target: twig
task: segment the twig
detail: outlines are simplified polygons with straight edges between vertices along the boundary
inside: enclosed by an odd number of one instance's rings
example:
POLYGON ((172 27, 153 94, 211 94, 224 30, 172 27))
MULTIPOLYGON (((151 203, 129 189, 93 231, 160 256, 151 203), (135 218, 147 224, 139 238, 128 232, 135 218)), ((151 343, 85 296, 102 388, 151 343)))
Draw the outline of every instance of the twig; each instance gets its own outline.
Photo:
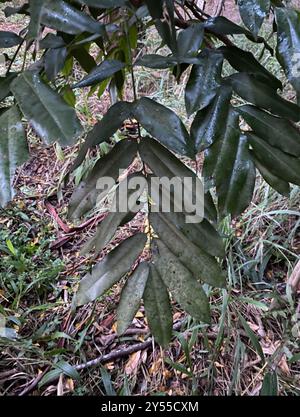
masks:
POLYGON ((38 384, 43 377, 48 371, 50 368, 50 366, 48 366, 43 372, 39 373, 37 377, 18 395, 20 396, 24 396, 33 390, 38 384))

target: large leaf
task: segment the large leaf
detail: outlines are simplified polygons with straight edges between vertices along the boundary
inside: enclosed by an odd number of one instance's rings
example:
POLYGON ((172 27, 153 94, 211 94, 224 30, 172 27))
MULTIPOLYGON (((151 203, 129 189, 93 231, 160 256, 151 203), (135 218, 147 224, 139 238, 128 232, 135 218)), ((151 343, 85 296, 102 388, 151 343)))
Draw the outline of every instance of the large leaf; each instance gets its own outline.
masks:
POLYGON ((300 166, 299 159, 283 152, 275 147, 270 146, 267 142, 253 134, 249 133, 247 135, 250 143, 253 149, 253 152, 258 161, 270 171, 274 175, 282 179, 287 182, 290 182, 295 184, 300 185, 300 166))
POLYGON ((185 102, 188 115, 190 115, 196 111, 205 107, 213 100, 220 85, 221 79, 222 64, 223 60, 223 55, 214 51, 209 51, 207 49, 200 53, 199 57, 200 63, 193 66, 185 91, 185 102))
POLYGON ((0 48, 10 48, 20 44, 22 42, 22 38, 20 36, 13 32, 7 31, 0 31, 0 48))
POLYGON ((0 152, 1 156, 0 165, 0 204, 3 208, 12 198, 14 193, 13 191, 12 184, 13 178, 16 168, 26 161, 28 157, 28 150, 26 138, 21 119, 20 113, 16 106, 13 106, 2 114, 0 118, 0 152))
POLYGON ((231 84, 236 92, 238 94, 244 99, 249 102, 265 109, 279 116, 296 121, 300 121, 300 107, 293 103, 284 99, 280 96, 264 81, 262 79, 246 73, 241 73, 237 74, 234 74, 227 79, 231 84))
POLYGON ((277 55, 285 70, 287 77, 299 95, 300 93, 300 29, 300 12, 296 10, 281 7, 276 9, 277 37, 277 55))
POLYGON ((82 128, 73 108, 69 107, 63 99, 59 95, 43 82, 38 74, 29 71, 25 71, 11 83, 11 89, 23 113, 36 131, 46 143, 50 143, 57 141, 64 146, 73 144, 78 136, 82 133, 82 128))
MULTIPOLYGON (((150 223, 155 232, 168 248, 177 258, 178 262, 181 262, 183 266, 189 270, 197 281, 199 279, 215 287, 225 287, 225 278, 216 260, 210 255, 205 252, 200 247, 195 245, 192 241, 177 228, 171 220, 167 213, 150 213, 150 223)), ((203 246, 206 244, 203 240, 203 246)))
MULTIPOLYGON (((149 273, 149 267, 148 263, 144 262, 139 265, 131 276, 127 280, 125 285, 122 290, 120 300, 117 311, 117 329, 119 335, 125 332, 131 323, 135 316, 139 308, 141 300, 143 296, 149 273)), ((155 319, 158 320, 159 316, 155 319)))
POLYGON ((136 66, 144 66, 149 68, 158 69, 165 69, 176 65, 177 61, 176 57, 172 55, 170 56, 166 56, 155 54, 147 54, 138 59, 135 63, 136 66))
POLYGON ((157 249, 153 251, 154 264, 165 285, 168 287, 176 300, 188 314, 197 319, 206 323, 210 323, 210 311, 208 299, 200 283, 195 279, 191 273, 166 246, 161 240, 157 239, 155 241, 157 249))
POLYGON ((278 383, 276 371, 270 371, 265 374, 263 381, 262 387, 260 391, 260 396, 277 396, 278 394, 278 383))
POLYGON ((11 94, 11 89, 10 87, 11 83, 13 80, 17 75, 17 73, 9 73, 8 75, 4 77, 0 77, 0 101, 2 100, 11 94))
POLYGON ((251 157, 254 162, 256 167, 260 172, 265 181, 274 189, 281 194, 287 197, 289 197, 290 190, 290 186, 289 183, 279 178, 271 172, 270 172, 268 168, 258 161, 258 160, 254 155, 252 151, 251 157))
POLYGON ((200 23, 195 23, 191 25, 186 29, 181 30, 178 35, 177 41, 178 49, 178 53, 179 57, 184 57, 194 55, 198 52, 201 46, 204 34, 204 26, 200 23))
POLYGON ((101 64, 96 67, 86 76, 79 82, 74 85, 73 88, 79 88, 93 85, 99 83, 104 80, 110 77, 117 72, 124 68, 125 64, 123 62, 116 60, 104 60, 101 64))
POLYGON ((41 21, 43 12, 43 8, 46 1, 47 0, 29 0, 30 24, 29 22, 28 32, 26 36, 27 40, 37 39, 39 35, 41 21))
POLYGON ((230 102, 232 94, 232 89, 225 86, 220 88, 219 92, 212 103, 207 107, 197 113, 191 127, 191 138, 195 145, 195 147, 199 152, 204 150, 217 140, 221 139, 225 131, 229 110, 231 107, 230 102))
POLYGON ((219 47, 218 51, 221 51, 223 55, 234 69, 240 72, 245 72, 254 74, 258 74, 266 78, 267 82, 276 90, 282 88, 282 83, 262 65, 256 59, 252 53, 241 49, 234 46, 219 47))
POLYGON ((148 323, 151 331, 156 341, 163 346, 167 346, 171 339, 172 333, 172 311, 168 291, 164 283, 158 273, 154 265, 150 264, 150 271, 144 293, 143 297, 145 310, 148 323))
POLYGON ((145 234, 139 233, 127 239, 114 249, 101 261, 93 268, 92 272, 87 274, 80 282, 79 288, 74 300, 74 306, 80 306, 94 300, 98 297, 102 295, 126 274, 131 269, 132 265, 143 250, 146 243, 147 237, 145 234))
POLYGON ((120 171, 125 169, 129 166, 136 155, 137 149, 137 143, 127 140, 119 141, 110 152, 103 157, 99 159, 92 170, 89 174, 86 180, 82 181, 72 195, 69 204, 69 217, 74 219, 80 217, 93 208, 96 204, 97 200, 104 191, 109 192, 109 189, 104 190, 96 188, 98 180, 104 177, 108 177, 112 180, 116 181, 120 175, 120 171))
POLYGON ((218 199, 218 203, 219 209, 222 215, 230 214, 235 215, 239 214, 250 204, 252 197, 255 184, 255 168, 249 154, 247 138, 240 135, 238 115, 231 110, 228 118, 226 130, 224 133, 224 138, 215 142, 211 147, 206 150, 205 159, 205 172, 213 176, 215 182, 218 199))
POLYGON ((146 185, 146 181, 144 176, 136 173, 125 178, 127 179, 122 181, 116 191, 113 203, 112 204, 113 212, 111 210, 97 228, 96 232, 92 239, 87 242, 82 250, 82 254, 90 251, 95 246, 95 252, 98 253, 108 244, 115 234, 119 226, 121 226, 131 220, 136 214, 139 208, 138 200, 143 192, 145 187, 140 187, 138 190, 134 189, 128 189, 131 180, 135 178, 144 179, 143 183, 146 185), (123 203, 124 196, 120 190, 120 189, 124 190, 121 183, 125 183, 127 198, 127 211, 120 210, 120 202, 123 203), (114 212, 114 208, 118 209, 114 212))
POLYGON ((295 156, 300 157, 300 131, 291 123, 287 120, 272 115, 251 105, 245 105, 237 108, 237 110, 252 129, 256 135, 267 141, 271 145, 280 149, 285 152, 295 156))
POLYGON ((63 68, 64 67, 67 56, 67 48, 63 47, 62 48, 58 48, 50 49, 45 53, 44 58, 45 66, 45 70, 48 80, 54 80, 57 75, 63 68))
POLYGON ((88 150, 88 149, 93 147, 103 142, 108 141, 111 136, 123 125, 124 121, 132 116, 134 106, 132 103, 126 102, 121 101, 111 106, 107 112, 103 117, 100 122, 97 123, 89 133, 84 143, 81 148, 77 157, 72 167, 72 170, 76 169, 83 161, 88 150))
POLYGON ((136 118, 147 131, 170 149, 178 153, 187 155, 194 156, 194 150, 188 133, 184 125, 177 115, 171 110, 149 98, 143 97, 136 104, 135 112, 134 113, 136 118))
POLYGON ((256 38, 260 28, 263 22, 269 11, 270 7, 270 0, 238 0, 239 11, 242 19, 246 27, 253 33, 256 38))
POLYGON ((88 15, 65 2, 61 0, 45 0, 41 16, 41 23, 50 28, 70 34, 81 34, 82 32, 97 33, 103 35, 105 34, 105 26, 98 22, 88 15))

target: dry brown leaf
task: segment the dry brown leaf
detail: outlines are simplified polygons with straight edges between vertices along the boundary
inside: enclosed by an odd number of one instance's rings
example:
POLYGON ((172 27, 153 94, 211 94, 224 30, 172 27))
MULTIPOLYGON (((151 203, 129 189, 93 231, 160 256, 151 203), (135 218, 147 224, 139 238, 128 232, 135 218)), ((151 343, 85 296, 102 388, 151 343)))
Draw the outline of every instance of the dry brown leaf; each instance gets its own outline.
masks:
POLYGON ((141 355, 141 351, 139 351, 132 354, 129 359, 125 366, 125 371, 126 375, 130 375, 134 373, 136 373, 139 363, 141 355))

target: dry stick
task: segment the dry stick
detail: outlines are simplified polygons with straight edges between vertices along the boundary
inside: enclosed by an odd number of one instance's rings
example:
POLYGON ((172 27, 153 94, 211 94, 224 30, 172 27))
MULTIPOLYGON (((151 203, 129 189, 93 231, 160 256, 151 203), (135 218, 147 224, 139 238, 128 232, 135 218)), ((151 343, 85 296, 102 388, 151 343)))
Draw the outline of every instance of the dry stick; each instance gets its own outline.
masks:
MULTIPOLYGON (((100 356, 95 359, 89 361, 85 363, 74 366, 75 370, 80 370, 85 369, 92 366, 95 366, 101 363, 106 362, 122 357, 127 356, 137 351, 144 350, 151 346, 153 342, 153 338, 150 338, 150 340, 140 343, 131 346, 127 348, 122 348, 115 350, 108 354, 100 356)), ((185 319, 183 319, 177 323, 173 326, 173 330, 176 331, 180 329, 185 319)))

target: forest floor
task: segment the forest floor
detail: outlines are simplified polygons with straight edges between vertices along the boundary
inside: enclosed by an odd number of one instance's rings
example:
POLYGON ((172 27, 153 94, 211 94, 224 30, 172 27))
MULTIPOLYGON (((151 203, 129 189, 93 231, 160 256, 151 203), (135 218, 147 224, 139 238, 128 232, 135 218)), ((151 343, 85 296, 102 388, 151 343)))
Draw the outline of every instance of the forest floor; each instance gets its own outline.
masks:
MULTIPOLYGON (((102 148, 96 154, 90 154, 84 166, 66 181, 65 177, 77 151, 77 146, 63 149, 56 145, 45 147, 30 129, 28 133, 31 157, 17 173, 15 180, 16 195, 14 201, 0 213, 0 319, 6 327, 6 338, 0 338, 0 395, 210 395, 258 395, 269 375, 276 372, 279 395, 300 394, 300 316, 299 307, 286 290, 286 282, 299 258, 300 248, 300 235, 299 187, 292 187, 290 200, 273 191, 258 175, 254 198, 249 208, 232 222, 227 217, 219 225, 226 248, 226 257, 222 263, 228 277, 227 290, 214 290, 211 294, 212 326, 203 325, 185 314, 174 303, 174 337, 170 347, 164 350, 154 344, 148 329, 143 307, 141 307, 128 331, 121 337, 117 337, 115 308, 118 303, 122 283, 116 285, 111 291, 96 302, 71 312, 71 303, 80 279, 93 263, 93 255, 82 257, 79 252, 83 244, 92 234, 103 213, 95 212, 84 223, 72 224, 67 220, 67 204, 74 185, 78 183, 86 171, 107 148, 102 148), (97 358, 97 366, 79 366, 97 358), (245 318, 246 324, 240 320, 240 314, 245 318)), ((183 83, 178 86, 167 72, 139 69, 136 76, 138 93, 154 97, 180 114, 185 122, 183 83)), ((76 108, 86 130, 100 118, 109 105, 109 96, 105 95, 99 100, 96 95, 88 96, 87 89, 77 100, 76 108)), ((122 228, 112 245, 142 226, 139 218, 122 228)), ((1 30, 20 30, 24 22, 16 19, 9 26, 0 13, 1 30)), ((263 62, 280 78, 282 73, 273 57, 264 54, 263 62)), ((149 36, 145 47, 153 51, 155 41, 149 36)), ((77 66, 72 77, 77 80, 83 75, 77 66)), ((284 96, 291 98, 291 88, 287 84, 284 96)), ((252 51, 258 57, 261 50, 254 46, 252 51)), ((113 140, 117 140, 127 132, 120 132, 113 140)))

